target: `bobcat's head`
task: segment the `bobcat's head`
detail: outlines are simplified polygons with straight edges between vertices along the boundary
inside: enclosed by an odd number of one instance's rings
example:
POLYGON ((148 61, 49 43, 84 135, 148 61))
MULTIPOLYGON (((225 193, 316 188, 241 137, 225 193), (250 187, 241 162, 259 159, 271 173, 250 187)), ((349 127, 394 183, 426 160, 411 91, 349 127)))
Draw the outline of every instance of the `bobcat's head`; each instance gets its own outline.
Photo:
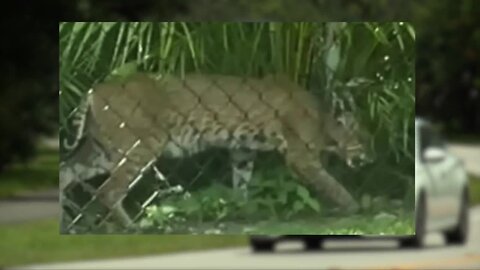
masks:
POLYGON ((353 168, 364 165, 372 161, 372 154, 369 145, 369 137, 368 133, 359 123, 352 113, 347 112, 336 117, 330 121, 327 121, 326 129, 331 141, 334 144, 327 147, 328 151, 338 154, 342 159, 346 161, 347 165, 353 168))

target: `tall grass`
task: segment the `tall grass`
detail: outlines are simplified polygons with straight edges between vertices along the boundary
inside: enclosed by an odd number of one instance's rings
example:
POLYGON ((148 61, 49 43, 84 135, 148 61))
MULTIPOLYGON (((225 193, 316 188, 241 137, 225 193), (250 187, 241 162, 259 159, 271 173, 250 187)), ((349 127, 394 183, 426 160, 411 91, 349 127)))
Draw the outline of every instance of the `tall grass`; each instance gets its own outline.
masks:
POLYGON ((113 75, 123 76, 134 71, 182 75, 189 72, 216 73, 258 77, 270 73, 286 73, 294 80, 315 93, 324 104, 338 111, 352 110, 372 134, 371 143, 377 161, 374 166, 369 168, 371 173, 364 173, 366 181, 354 185, 366 189, 379 186, 387 193, 399 187, 413 191, 414 116, 415 112, 414 87, 415 33, 411 24, 402 22, 384 23, 313 23, 309 22, 287 23, 268 22, 262 23, 192 23, 176 22, 154 23, 139 22, 131 23, 118 22, 110 23, 77 23, 65 22, 59 24, 60 38, 60 108, 61 136, 66 136, 68 119, 81 97, 96 82, 102 81, 113 75))
POLYGON ((78 102, 78 98, 96 82, 104 80, 107 75, 138 70, 165 74, 166 73, 184 74, 191 71, 231 74, 246 76, 260 76, 267 73, 280 72, 289 74, 294 80, 311 89, 318 90, 321 97, 344 109, 355 110, 378 137, 383 139, 379 145, 386 146, 395 154, 411 155, 409 148, 410 129, 414 113, 414 30, 409 23, 187 23, 180 22, 161 23, 60 23, 60 71, 61 95, 60 106, 62 127, 68 115, 78 102))

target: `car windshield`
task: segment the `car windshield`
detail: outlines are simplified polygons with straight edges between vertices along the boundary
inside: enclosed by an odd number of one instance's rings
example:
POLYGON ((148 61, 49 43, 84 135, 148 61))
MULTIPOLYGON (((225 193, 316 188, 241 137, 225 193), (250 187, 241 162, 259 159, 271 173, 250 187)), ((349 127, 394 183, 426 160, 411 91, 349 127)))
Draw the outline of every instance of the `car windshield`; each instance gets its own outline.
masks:
POLYGON ((418 160, 419 156, 419 139, 417 129, 415 131, 415 160, 418 160))

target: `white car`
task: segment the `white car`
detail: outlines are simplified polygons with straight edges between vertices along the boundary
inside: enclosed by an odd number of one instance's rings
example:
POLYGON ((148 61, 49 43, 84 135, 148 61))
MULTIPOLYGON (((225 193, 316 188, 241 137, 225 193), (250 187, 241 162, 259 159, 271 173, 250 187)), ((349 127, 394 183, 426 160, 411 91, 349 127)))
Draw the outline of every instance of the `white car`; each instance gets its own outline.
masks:
MULTIPOLYGON (((433 232, 443 232, 446 242, 450 244, 463 244, 467 241, 468 227, 468 209, 469 203, 468 178, 461 160, 450 153, 439 133, 428 121, 421 119, 415 119, 415 216, 416 214, 415 235, 398 238, 401 247, 423 247, 426 233, 433 232)), ((303 239, 306 249, 316 249, 321 247, 323 240, 331 238, 347 238, 360 236, 334 236, 291 235, 278 237, 262 236, 250 236, 250 244, 254 251, 272 251, 276 241, 284 239, 303 239)), ((363 239, 375 239, 375 237, 359 237, 363 239)))
POLYGON ((468 177, 461 160, 449 152, 440 134, 429 122, 422 119, 415 119, 415 161, 416 165, 415 172, 416 218, 416 235, 401 240, 402 246, 415 246, 419 247, 423 245, 425 236, 428 232, 439 231, 444 233, 446 242, 452 244, 463 244, 467 241, 468 227, 468 208, 469 204, 468 177))

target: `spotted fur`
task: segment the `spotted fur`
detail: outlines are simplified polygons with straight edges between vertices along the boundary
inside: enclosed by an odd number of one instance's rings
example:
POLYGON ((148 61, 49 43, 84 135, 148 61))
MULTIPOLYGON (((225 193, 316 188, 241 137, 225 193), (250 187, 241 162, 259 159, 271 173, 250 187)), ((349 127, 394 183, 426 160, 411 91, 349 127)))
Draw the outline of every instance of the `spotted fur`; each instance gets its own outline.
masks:
POLYGON ((121 82, 113 82, 96 85, 89 93, 76 122, 79 131, 76 141, 86 137, 94 138, 109 158, 100 166, 110 172, 110 178, 98 190, 98 199, 112 211, 115 219, 125 225, 130 225, 131 219, 121 205, 132 180, 136 178, 141 170, 150 165, 160 156, 180 158, 192 155, 213 147, 229 148, 231 156, 233 186, 243 191, 248 198, 247 187, 253 172, 255 153, 259 151, 277 151, 283 155, 287 164, 303 183, 312 187, 320 198, 326 198, 349 211, 355 211, 358 207, 357 203, 348 191, 327 172, 319 160, 319 152, 329 150, 326 145, 332 140, 337 146, 334 150, 349 160, 348 147, 358 142, 354 130, 347 127, 322 109, 313 95, 283 76, 268 76, 262 79, 245 78, 221 75, 187 74, 184 79, 170 76, 155 80, 143 74, 137 74, 121 82))

